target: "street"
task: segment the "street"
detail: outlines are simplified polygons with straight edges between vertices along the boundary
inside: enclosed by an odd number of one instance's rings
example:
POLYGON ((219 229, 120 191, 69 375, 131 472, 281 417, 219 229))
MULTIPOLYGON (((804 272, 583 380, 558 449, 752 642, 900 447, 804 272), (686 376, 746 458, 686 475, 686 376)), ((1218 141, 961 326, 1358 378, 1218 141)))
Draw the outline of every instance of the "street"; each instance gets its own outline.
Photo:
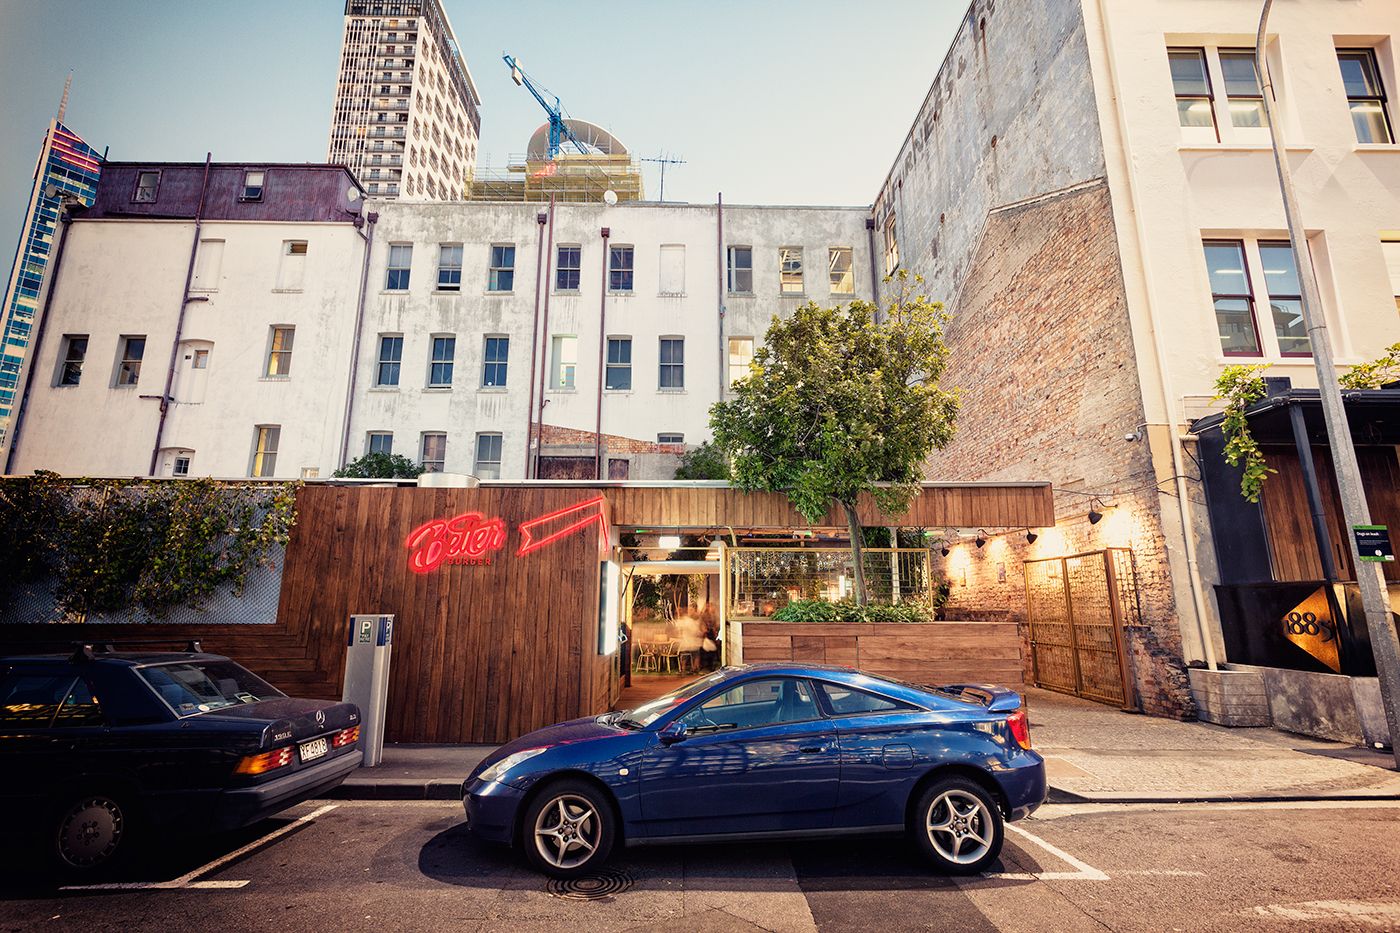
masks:
POLYGON ((456 801, 320 801, 309 802, 242 832, 157 844, 149 858, 108 887, 56 890, 19 861, 6 867, 0 910, 0 930, 293 931, 366 929, 474 933, 611 933, 615 931, 827 933, 866 931, 1147 931, 1400 930, 1400 801, 1223 804, 1048 804, 1031 819, 1008 826, 1005 849, 994 873, 958 880, 931 874, 897 841, 631 849, 615 852, 604 878, 573 891, 552 885, 508 851, 479 845, 464 831, 462 810, 456 801))

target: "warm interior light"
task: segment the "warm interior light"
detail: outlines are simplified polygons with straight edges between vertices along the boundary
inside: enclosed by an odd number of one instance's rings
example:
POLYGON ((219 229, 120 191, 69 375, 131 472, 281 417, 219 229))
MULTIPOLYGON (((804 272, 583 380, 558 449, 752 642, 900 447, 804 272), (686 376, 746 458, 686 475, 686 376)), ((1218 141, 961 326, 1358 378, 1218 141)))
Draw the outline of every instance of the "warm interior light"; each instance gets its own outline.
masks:
POLYGON ((660 536, 658 540, 658 546, 663 549, 672 550, 678 549, 681 545, 681 540, 679 536, 668 535, 666 536, 660 536))

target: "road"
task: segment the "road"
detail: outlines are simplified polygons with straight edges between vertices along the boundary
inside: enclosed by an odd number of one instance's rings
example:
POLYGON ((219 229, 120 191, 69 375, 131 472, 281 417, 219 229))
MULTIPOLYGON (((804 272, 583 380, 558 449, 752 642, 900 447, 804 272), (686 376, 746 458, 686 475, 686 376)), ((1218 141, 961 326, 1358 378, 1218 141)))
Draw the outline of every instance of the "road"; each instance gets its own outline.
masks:
POLYGON ((1010 828, 1002 858, 993 873, 963 880, 929 874, 900 841, 643 849, 616 853, 595 901, 558 896, 511 852, 479 845, 464 832, 460 804, 448 801, 313 801, 240 833, 163 844, 113 888, 56 890, 19 860, 0 873, 0 931, 278 931, 451 931, 455 933, 894 933, 949 930, 964 933, 1087 933, 1160 931, 1400 930, 1400 801, 1340 804, 1052 805, 1010 828))

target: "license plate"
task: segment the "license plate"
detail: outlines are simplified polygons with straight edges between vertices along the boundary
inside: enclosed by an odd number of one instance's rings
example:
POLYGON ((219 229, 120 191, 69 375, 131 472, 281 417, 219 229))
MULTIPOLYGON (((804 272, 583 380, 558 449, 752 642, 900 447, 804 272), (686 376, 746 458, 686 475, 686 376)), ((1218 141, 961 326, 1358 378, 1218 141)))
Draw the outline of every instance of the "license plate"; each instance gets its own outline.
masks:
POLYGON ((304 744, 300 745, 300 756, 302 761, 306 762, 326 755, 329 749, 328 742, 326 738, 320 738, 304 744))

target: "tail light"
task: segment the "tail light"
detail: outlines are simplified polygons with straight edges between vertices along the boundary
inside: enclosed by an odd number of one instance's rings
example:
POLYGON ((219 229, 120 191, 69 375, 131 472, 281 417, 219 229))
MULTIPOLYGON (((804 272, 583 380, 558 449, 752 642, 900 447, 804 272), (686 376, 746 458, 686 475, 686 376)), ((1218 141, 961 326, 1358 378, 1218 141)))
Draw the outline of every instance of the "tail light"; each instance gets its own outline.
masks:
POLYGON ((268 752, 242 758, 234 770, 235 774, 255 775, 264 773, 291 764, 294 756, 294 747, 289 746, 268 752))
POLYGON ((1031 749, 1028 720, 1025 709, 1021 708, 1009 715, 1007 719, 1007 724, 1013 736, 1021 747, 1025 749, 1031 749))
POLYGON ((332 739, 331 742, 331 748, 338 748, 353 744, 358 740, 360 729, 359 725, 339 731, 332 739))

